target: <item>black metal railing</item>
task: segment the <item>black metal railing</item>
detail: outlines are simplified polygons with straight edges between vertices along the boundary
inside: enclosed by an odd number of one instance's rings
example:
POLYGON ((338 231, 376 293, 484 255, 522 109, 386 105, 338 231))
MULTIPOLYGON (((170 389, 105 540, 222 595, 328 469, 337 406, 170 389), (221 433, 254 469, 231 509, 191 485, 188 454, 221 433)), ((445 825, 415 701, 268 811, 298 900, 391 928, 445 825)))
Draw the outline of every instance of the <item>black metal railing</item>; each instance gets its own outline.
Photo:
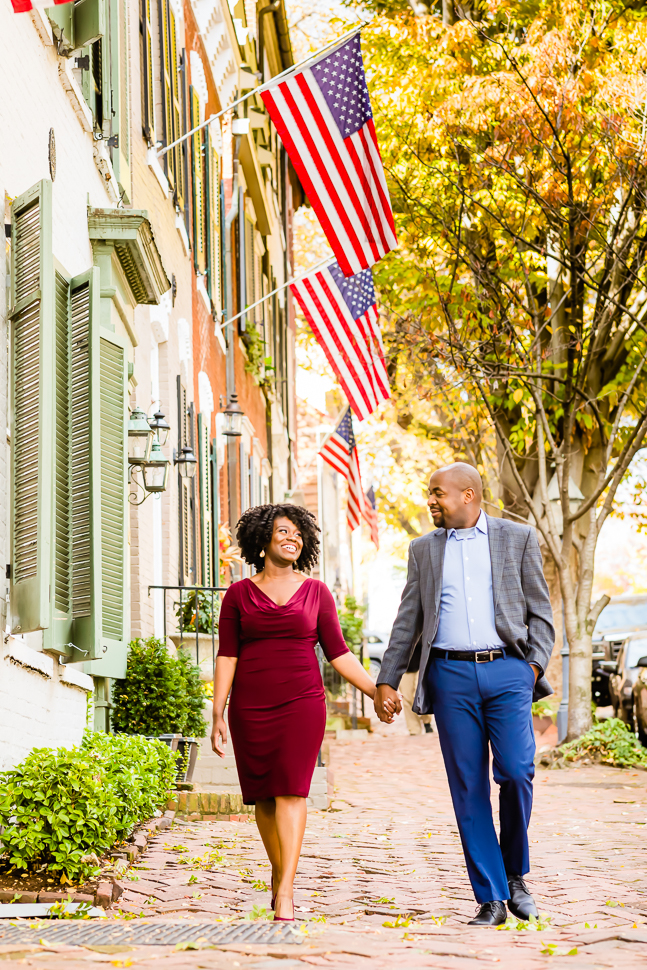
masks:
POLYGON ((164 639, 167 635, 167 591, 171 590, 179 592, 179 608, 177 612, 179 619, 179 637, 187 642, 195 634, 196 665, 200 666, 200 634, 211 634, 211 659, 212 663, 211 670, 212 677, 215 670, 216 647, 215 646, 217 633, 218 619, 216 611, 216 602, 218 602, 218 616, 220 603, 214 598, 216 594, 226 592, 228 587, 151 585, 147 588, 149 597, 152 590, 163 590, 163 627, 164 639), (211 627, 210 631, 200 630, 199 614, 200 608, 200 594, 210 594, 210 607, 211 627), (191 603, 192 598, 195 606, 195 631, 188 631, 188 638, 184 632, 184 607, 191 603))

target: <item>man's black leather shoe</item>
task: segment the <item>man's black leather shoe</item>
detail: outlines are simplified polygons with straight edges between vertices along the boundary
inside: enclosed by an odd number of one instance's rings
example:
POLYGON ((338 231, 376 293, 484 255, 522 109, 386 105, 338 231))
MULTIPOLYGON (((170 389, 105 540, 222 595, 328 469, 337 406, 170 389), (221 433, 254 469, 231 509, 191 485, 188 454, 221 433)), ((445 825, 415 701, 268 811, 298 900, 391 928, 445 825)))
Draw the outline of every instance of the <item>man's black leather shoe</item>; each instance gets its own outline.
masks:
POLYGON ((469 921, 468 925, 479 926, 497 926, 506 922, 507 914, 504 902, 496 900, 482 903, 475 918, 469 921))
POLYGON ((521 876, 509 876, 508 881, 510 896, 508 903, 509 908, 512 914, 518 918, 524 920, 528 920, 531 915, 538 919, 538 911, 534 900, 521 876))

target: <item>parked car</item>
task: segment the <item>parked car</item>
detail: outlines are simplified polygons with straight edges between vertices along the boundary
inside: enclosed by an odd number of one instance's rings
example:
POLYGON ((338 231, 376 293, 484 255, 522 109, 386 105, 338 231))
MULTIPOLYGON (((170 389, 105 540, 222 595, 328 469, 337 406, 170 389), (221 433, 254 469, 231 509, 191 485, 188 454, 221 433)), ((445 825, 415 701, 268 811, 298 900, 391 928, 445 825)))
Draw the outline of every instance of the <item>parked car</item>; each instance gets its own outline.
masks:
POLYGON ((647 747, 647 654, 637 660, 638 674, 635 682, 633 686, 633 716, 634 728, 637 736, 643 746, 647 747))
POLYGON ((609 683, 609 690, 614 716, 618 717, 634 729, 633 700, 633 687, 640 671, 639 664, 640 659, 647 656, 647 629, 638 633, 630 635, 621 646, 616 662, 607 661, 603 663, 614 665, 610 672, 609 683))
POLYGON ((613 661, 617 660, 618 653, 624 641, 631 633, 647 629, 647 594, 625 594, 613 597, 600 615, 593 632, 593 653, 592 692, 594 701, 600 706, 606 706, 612 703, 609 688, 609 678, 613 670, 613 661))
POLYGON ((366 634, 366 645, 365 652, 370 661, 369 675, 375 680, 380 671, 382 659, 388 645, 389 638, 389 634, 372 631, 366 634))

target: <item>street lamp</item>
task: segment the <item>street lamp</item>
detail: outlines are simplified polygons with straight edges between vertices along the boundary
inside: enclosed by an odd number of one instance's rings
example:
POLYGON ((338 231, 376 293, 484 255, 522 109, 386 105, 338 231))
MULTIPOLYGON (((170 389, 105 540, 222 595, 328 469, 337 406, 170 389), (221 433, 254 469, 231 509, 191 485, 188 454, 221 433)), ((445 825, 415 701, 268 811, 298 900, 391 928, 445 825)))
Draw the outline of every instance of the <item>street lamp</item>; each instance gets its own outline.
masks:
POLYGON ((170 431, 170 426, 166 420, 164 415, 159 409, 155 414, 153 418, 148 419, 149 426, 156 432, 159 443, 159 445, 163 447, 167 442, 170 431))
POLYGON ((142 465, 142 469, 144 485, 147 493, 159 493, 166 490, 170 464, 169 459, 162 453, 159 440, 156 437, 153 443, 150 456, 149 461, 142 465))
POLYGON ((242 435, 242 421, 244 414, 238 402, 237 395, 232 393, 228 407, 224 411, 225 419, 225 423, 222 434, 229 437, 238 437, 242 435))
POLYGON ((197 464, 197 460, 190 446, 186 445, 181 448, 179 456, 174 450, 174 463, 178 468, 181 477, 187 479, 195 477, 197 464))
POLYGON ((150 426, 145 412, 136 405, 128 420, 128 462, 132 465, 145 464, 149 459, 154 431, 150 426))

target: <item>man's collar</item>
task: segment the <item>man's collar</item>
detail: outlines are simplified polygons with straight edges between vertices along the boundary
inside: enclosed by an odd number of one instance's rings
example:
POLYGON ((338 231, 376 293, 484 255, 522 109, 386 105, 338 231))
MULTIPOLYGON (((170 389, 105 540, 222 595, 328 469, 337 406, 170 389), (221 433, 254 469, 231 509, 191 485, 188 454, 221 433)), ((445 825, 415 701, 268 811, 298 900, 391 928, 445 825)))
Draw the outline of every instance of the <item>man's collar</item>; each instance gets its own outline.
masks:
MULTIPOLYGON (((479 518, 477 522, 473 528, 477 529, 482 533, 486 535, 488 534, 488 530, 487 517, 482 509, 481 509, 479 518)), ((454 528, 450 528, 452 529, 447 530, 447 538, 451 537, 451 536, 456 534, 457 530, 454 528)))

